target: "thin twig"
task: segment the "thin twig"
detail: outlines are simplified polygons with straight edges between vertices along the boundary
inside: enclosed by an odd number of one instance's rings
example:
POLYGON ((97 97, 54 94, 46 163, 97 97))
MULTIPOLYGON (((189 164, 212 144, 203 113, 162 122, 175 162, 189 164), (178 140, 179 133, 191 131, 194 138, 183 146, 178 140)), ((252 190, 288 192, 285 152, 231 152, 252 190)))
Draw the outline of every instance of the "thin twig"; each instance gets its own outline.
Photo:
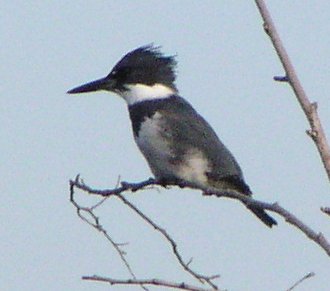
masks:
POLYGON ((215 289, 207 289, 198 287, 184 283, 179 283, 173 282, 157 279, 132 279, 124 280, 116 279, 94 275, 95 276, 85 276, 81 278, 84 280, 99 281, 108 283, 112 285, 152 285, 160 287, 173 288, 182 290, 195 291, 211 291, 215 289))
POLYGON ((276 81, 281 82, 289 82, 289 80, 287 76, 274 76, 274 78, 272 78, 276 81))
MULTIPOLYGON (((83 207, 77 203, 77 202, 74 198, 74 189, 75 183, 79 183, 79 176, 78 174, 74 182, 70 180, 70 201, 75 207, 78 215, 82 220, 95 229, 103 234, 106 238, 111 244, 119 255, 122 261, 123 262, 132 278, 137 279, 130 265, 125 257, 126 253, 120 247, 124 244, 114 242, 107 232, 102 226, 98 217, 94 214, 93 210, 102 204, 105 200, 109 198, 110 196, 104 198, 96 204, 90 207, 83 207), (89 218, 85 217, 86 213, 89 218)), ((149 290, 142 285, 141 285, 142 289, 149 290)))
MULTIPOLYGON (((299 80, 294 68, 286 51, 279 36, 270 14, 264 1, 262 0, 254 0, 262 17, 264 22, 264 27, 265 31, 269 36, 286 73, 285 81, 289 83, 292 88, 301 107, 305 114, 310 125, 310 128, 307 132, 314 142, 318 150, 325 169, 329 180, 330 180, 330 148, 317 111, 317 103, 311 103, 308 98, 299 80)), ((280 82, 284 80, 276 80, 280 82)))
POLYGON ((310 278, 316 275, 315 274, 314 272, 309 272, 309 273, 304 276, 304 277, 300 279, 295 283, 288 289, 285 291, 291 291, 305 280, 310 278))

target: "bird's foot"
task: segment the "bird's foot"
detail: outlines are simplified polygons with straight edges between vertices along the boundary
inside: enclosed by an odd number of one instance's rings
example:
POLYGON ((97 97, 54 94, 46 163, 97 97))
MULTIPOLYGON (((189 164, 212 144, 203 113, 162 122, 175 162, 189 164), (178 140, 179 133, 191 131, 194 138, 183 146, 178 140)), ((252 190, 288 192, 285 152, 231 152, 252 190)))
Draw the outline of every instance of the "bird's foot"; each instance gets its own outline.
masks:
POLYGON ((180 188, 184 188, 186 186, 184 181, 180 179, 176 178, 160 178, 156 179, 157 183, 161 186, 165 188, 167 188, 171 186, 179 186, 180 188))

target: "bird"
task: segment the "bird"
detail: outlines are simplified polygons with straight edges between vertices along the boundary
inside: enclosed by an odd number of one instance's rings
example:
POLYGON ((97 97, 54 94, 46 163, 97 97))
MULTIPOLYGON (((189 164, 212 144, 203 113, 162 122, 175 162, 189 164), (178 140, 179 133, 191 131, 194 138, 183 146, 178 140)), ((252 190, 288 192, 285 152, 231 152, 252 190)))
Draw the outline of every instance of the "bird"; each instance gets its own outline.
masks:
MULTIPOLYGON (((107 76, 69 90, 67 93, 74 94, 92 92, 103 90, 117 94, 125 100, 127 104, 135 141, 146 160, 156 180, 163 185, 180 185, 187 183, 196 187, 212 187, 221 191, 235 191, 248 196, 252 195, 250 188, 245 182, 241 168, 233 155, 222 142, 209 124, 192 106, 187 100, 181 97, 175 83, 177 74, 176 69, 177 65, 176 56, 167 56, 161 52, 160 47, 149 44, 137 48, 129 52, 118 61, 107 76)), ((278 223, 261 208, 246 204, 247 208, 253 212, 268 228, 278 223)))

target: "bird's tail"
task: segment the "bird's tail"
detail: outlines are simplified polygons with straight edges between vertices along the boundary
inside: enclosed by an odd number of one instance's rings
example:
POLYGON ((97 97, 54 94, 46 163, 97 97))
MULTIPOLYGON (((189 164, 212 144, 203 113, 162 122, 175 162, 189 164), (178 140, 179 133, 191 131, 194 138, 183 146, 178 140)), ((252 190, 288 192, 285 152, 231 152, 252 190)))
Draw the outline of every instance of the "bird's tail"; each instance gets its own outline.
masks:
MULTIPOLYGON (((215 187, 219 189, 227 189, 237 191, 243 194, 251 197, 252 196, 252 192, 241 176, 237 175, 232 175, 224 177, 220 179, 216 179, 212 178, 211 174, 208 174, 208 177, 211 184, 211 186, 215 187)), ((247 205, 249 204, 245 203, 246 207, 255 215, 266 225, 271 228, 273 225, 277 225, 277 223, 275 219, 274 219, 269 215, 262 209, 255 206, 247 205)))
POLYGON ((274 219, 270 216, 262 209, 252 206, 247 206, 248 209, 252 211, 254 215, 255 215, 266 225, 271 228, 273 225, 277 225, 277 223, 275 219, 274 219))

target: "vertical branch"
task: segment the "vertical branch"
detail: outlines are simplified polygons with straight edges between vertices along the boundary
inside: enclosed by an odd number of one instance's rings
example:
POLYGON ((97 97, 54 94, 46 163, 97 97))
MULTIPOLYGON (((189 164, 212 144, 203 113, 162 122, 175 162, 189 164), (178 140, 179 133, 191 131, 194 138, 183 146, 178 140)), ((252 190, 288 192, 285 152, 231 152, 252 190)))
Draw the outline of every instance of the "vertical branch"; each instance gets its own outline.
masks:
POLYGON ((297 76, 294 68, 278 34, 269 12, 265 3, 263 0, 254 0, 264 21, 264 29, 269 36, 286 73, 285 77, 281 79, 276 79, 274 80, 286 81, 290 84, 295 94, 297 99, 307 118, 310 125, 310 130, 307 130, 307 134, 312 138, 318 150, 325 169, 330 181, 330 148, 328 143, 319 117, 317 111, 317 103, 311 103, 308 98, 297 76))

